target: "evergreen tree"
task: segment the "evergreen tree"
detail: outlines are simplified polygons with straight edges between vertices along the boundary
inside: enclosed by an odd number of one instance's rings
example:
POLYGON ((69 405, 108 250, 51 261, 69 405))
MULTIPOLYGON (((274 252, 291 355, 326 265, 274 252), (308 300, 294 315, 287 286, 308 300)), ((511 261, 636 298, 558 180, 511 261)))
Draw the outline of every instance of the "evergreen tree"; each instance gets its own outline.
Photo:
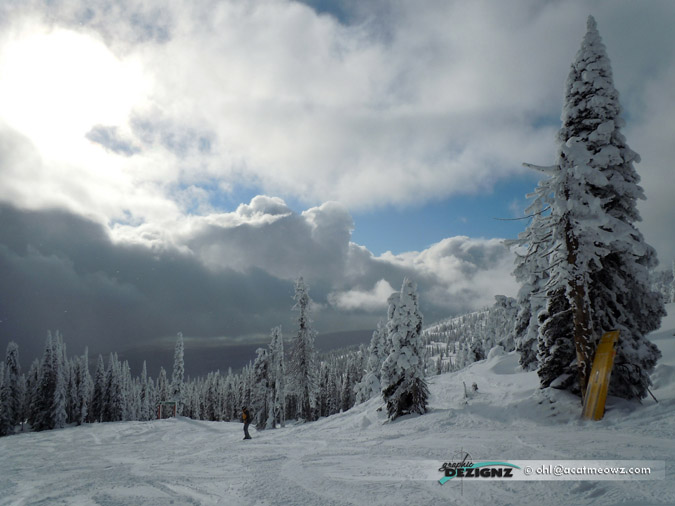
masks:
POLYGON ((10 422, 11 414, 9 404, 9 400, 8 389, 5 387, 7 380, 5 372, 5 363, 0 362, 0 436, 5 436, 11 433, 10 430, 14 430, 10 422))
POLYGON ((377 325, 376 329, 373 333, 367 355, 367 367, 364 375, 362 379, 356 386, 356 397, 355 402, 360 403, 381 394, 380 372, 383 363, 388 354, 386 335, 386 330, 381 319, 377 325))
POLYGON ((293 382, 293 391, 297 401, 297 417, 306 421, 314 420, 314 414, 318 392, 318 385, 316 355, 314 344, 316 331, 311 327, 311 300, 309 296, 309 290, 302 277, 295 282, 294 310, 298 311, 298 329, 291 354, 291 370, 293 382))
POLYGON ((143 361, 140 383, 140 411, 139 420, 146 421, 152 419, 152 410, 150 400, 149 384, 148 381, 146 360, 143 361))
POLYGON ((97 362, 97 366, 95 374, 93 390, 91 402, 91 408, 89 418, 91 422, 101 422, 104 410, 106 378, 106 371, 103 357, 99 354, 97 362))
POLYGON ((468 349, 468 345, 463 341, 457 343, 457 350, 455 358, 455 368, 458 370, 463 368, 469 365, 468 349))
POLYGON ((576 384, 577 376, 572 365, 576 358, 576 353, 572 336, 574 331, 572 314, 572 310, 564 288, 554 291, 549 291, 546 309, 540 314, 538 348, 538 360, 539 366, 537 370, 541 385, 544 389, 549 386, 564 389, 571 389, 576 384))
POLYGON ((266 428, 268 424, 270 394, 272 393, 272 389, 270 379, 270 358, 267 349, 261 348, 257 348, 257 356, 253 366, 252 384, 251 391, 251 409, 253 422, 258 430, 262 430, 266 428))
POLYGON ((337 363, 334 361, 329 364, 328 383, 328 415, 337 414, 340 410, 340 386, 341 382, 339 376, 337 363))
POLYGON ((124 376, 122 364, 121 365, 116 353, 110 353, 108 367, 106 371, 106 376, 104 396, 104 402, 102 419, 107 422, 114 421, 121 421, 125 419, 126 409, 126 401, 124 389, 124 376))
POLYGON ((166 370, 162 367, 160 367, 160 372, 157 381, 157 387, 158 401, 163 402, 169 400, 170 396, 170 389, 168 381, 167 376, 166 370))
POLYGON ((542 167, 526 164, 526 166, 539 170, 549 176, 542 179, 533 193, 527 196, 533 199, 526 211, 530 216, 531 220, 526 230, 520 234, 518 240, 506 242, 511 246, 516 245, 526 249, 524 255, 516 250, 516 266, 514 273, 516 280, 521 283, 517 300, 519 310, 515 321, 516 348, 520 355, 519 364, 526 370, 534 370, 539 366, 538 358, 540 317, 545 312, 547 301, 547 284, 549 277, 549 259, 554 247, 550 210, 553 202, 552 177, 557 167, 542 167))
POLYGON ((26 383, 26 416, 29 423, 34 429, 39 418, 40 394, 39 388, 41 375, 41 359, 35 359, 32 363, 27 376, 26 383))
POLYGON ((32 423, 33 429, 37 431, 52 429, 54 427, 53 414, 53 405, 54 401, 57 381, 57 366, 54 345, 54 341, 51 333, 49 331, 40 365, 38 382, 35 393, 35 404, 34 417, 32 423))
POLYGON ((328 364, 324 361, 321 361, 320 367, 319 378, 319 388, 318 405, 319 417, 325 417, 329 415, 328 410, 329 400, 328 396, 329 378, 328 364))
POLYGON ((54 395, 52 403, 52 417, 53 423, 52 428, 61 428, 65 427, 67 416, 66 410, 68 375, 68 362, 66 356, 66 348, 61 335, 57 331, 54 343, 54 356, 55 382, 54 395))
POLYGON ((183 415, 183 395, 182 395, 184 379, 184 347, 183 336, 181 332, 178 332, 174 355, 174 362, 171 387, 171 399, 177 402, 177 415, 183 415))
POLYGON ((474 339, 471 344, 470 349, 470 362, 474 362, 486 359, 486 354, 483 345, 479 339, 474 339))
POLYGON ((14 428, 21 422, 23 407, 21 380, 18 346, 14 341, 8 343, 6 351, 6 357, 4 365, 4 371, 0 371, 0 382, 2 385, 0 388, 0 435, 6 435, 14 432, 14 428))
POLYGON ((284 350, 282 333, 280 325, 272 329, 271 333, 270 352, 270 379, 272 391, 272 408, 273 414, 269 422, 271 429, 278 425, 285 427, 285 405, 286 397, 284 350))
MULTIPOLYGON (((235 420, 240 407, 237 403, 235 392, 236 379, 232 373, 231 369, 228 368, 228 373, 225 380, 224 414, 225 420, 235 420)), ((282 406, 282 412, 283 410, 283 404, 282 406)))
POLYGON ((120 364, 120 390, 121 420, 126 421, 136 420, 137 406, 133 381, 131 377, 130 367, 128 361, 125 361, 120 364))
POLYGON ((422 326, 422 317, 418 308, 418 298, 415 285, 410 279, 406 278, 403 282, 398 301, 387 323, 388 340, 391 351, 383 363, 381 371, 382 395, 387 407, 389 418, 393 420, 399 416, 410 413, 426 413, 429 393, 424 376, 423 364, 424 352, 422 341, 420 337, 422 326))
POLYGON ((350 409, 353 405, 353 389, 352 376, 348 367, 343 378, 341 394, 341 410, 344 412, 350 409))
POLYGON ((75 380, 74 382, 76 390, 75 417, 75 422, 79 425, 86 421, 88 416, 90 398, 91 394, 91 385, 92 381, 89 373, 88 362, 88 351, 86 348, 84 355, 77 360, 74 374, 75 380))
MULTIPOLYGON (((648 270, 656 266, 656 254, 633 224, 640 220, 635 202, 645 198, 632 162, 639 162, 639 156, 628 147, 620 130, 623 125, 617 91, 614 87, 610 63, 593 18, 589 17, 585 35, 567 80, 561 127, 558 136, 559 146, 556 171, 551 182, 554 195, 551 212, 553 248, 550 255, 548 293, 559 294, 563 289, 571 311, 576 362, 563 364, 566 376, 576 370, 577 381, 571 386, 584 394, 597 341, 603 332, 617 328, 621 333, 610 385, 610 394, 628 398, 641 398, 647 394, 650 373, 660 355, 656 346, 645 338, 645 334, 659 327, 661 318, 665 313, 661 298, 649 287, 648 270)), ((539 376, 551 377, 551 372, 543 370, 539 376)))

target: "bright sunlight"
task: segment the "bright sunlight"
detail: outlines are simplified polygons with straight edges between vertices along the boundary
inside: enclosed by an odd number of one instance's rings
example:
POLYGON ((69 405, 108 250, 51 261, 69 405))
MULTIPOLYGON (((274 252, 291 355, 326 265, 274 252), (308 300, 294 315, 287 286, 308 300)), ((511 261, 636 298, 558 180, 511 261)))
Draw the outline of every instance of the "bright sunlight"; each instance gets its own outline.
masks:
POLYGON ((72 161, 73 148, 87 142, 84 136, 94 125, 125 126, 133 106, 139 103, 147 89, 147 82, 137 64, 119 60, 100 40, 69 30, 58 29, 51 31, 34 31, 10 42, 0 50, 0 114, 5 122, 25 135, 36 145, 42 155, 48 158, 72 161))

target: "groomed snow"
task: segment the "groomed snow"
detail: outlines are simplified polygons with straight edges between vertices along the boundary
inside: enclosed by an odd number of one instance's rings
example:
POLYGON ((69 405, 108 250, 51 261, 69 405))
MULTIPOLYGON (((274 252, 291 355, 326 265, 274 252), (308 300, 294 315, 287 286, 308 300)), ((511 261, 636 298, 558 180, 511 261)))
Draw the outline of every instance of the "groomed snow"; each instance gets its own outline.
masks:
POLYGON ((242 441, 242 424, 195 421, 183 418, 146 422, 103 423, 37 433, 27 433, 0 439, 0 505, 46 504, 99 505, 324 505, 549 504, 675 504, 675 485, 672 481, 675 450, 675 304, 671 304, 662 329, 651 336, 664 354, 653 376, 658 404, 648 397, 641 406, 610 397, 605 418, 599 422, 580 421, 578 400, 560 391, 544 397, 537 389, 536 374, 517 371, 517 355, 493 352, 490 357, 461 371, 431 378, 431 412, 422 416, 407 416, 387 424, 378 398, 345 412, 314 423, 261 432, 252 431, 253 441, 242 441), (581 459, 666 460, 666 480, 649 481, 518 481, 454 480, 440 486, 438 468, 461 450, 468 451, 475 460, 562 460, 581 459), (478 384, 478 391, 465 405, 463 384, 478 384))

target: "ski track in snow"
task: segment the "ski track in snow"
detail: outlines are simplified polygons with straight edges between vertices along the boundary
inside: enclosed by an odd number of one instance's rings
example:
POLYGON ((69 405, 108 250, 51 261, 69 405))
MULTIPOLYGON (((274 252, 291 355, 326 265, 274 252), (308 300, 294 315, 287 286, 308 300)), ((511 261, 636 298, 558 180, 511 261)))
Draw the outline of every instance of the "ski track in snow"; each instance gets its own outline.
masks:
MULTIPOLYGON (((563 392, 542 393, 537 390, 537 374, 517 372, 517 354, 496 355, 458 372, 430 377, 431 411, 424 416, 406 416, 388 423, 378 398, 347 411, 312 423, 253 433, 253 441, 243 441, 242 424, 181 419, 95 424, 38 433, 21 434, 0 439, 0 506, 31 505, 263 505, 426 505, 621 504, 626 505, 675 504, 673 456, 675 452, 675 341, 672 330, 663 330, 651 336, 664 354, 653 376, 663 379, 654 391, 659 403, 647 397, 640 406, 610 397, 606 416, 600 423, 579 420, 579 400, 563 392), (666 460, 666 479, 657 481, 474 481, 467 479, 440 484, 439 467, 461 451, 468 451, 475 460, 558 460, 589 459, 666 460), (462 382, 480 388, 466 402, 462 382)), ((675 328, 671 316, 663 328, 675 328)), ((675 305, 669 305, 670 315, 674 315, 675 305)))

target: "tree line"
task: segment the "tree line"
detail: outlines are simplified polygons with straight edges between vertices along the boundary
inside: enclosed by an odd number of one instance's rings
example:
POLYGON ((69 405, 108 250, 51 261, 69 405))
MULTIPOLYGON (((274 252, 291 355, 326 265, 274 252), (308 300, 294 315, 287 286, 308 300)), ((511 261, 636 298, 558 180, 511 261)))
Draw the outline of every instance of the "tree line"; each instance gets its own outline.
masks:
POLYGON ((295 283, 294 309, 298 313, 297 328, 289 353, 285 352, 281 327, 272 328, 269 347, 257 349, 255 360, 237 374, 212 372, 201 378, 185 380, 183 335, 179 332, 175 345, 173 370, 170 378, 163 366, 156 380, 148 376, 145 361, 140 376, 133 378, 127 361, 120 361, 116 353, 111 353, 106 363, 100 354, 93 376, 90 372, 88 354, 68 358, 62 335, 48 333, 42 358, 34 360, 27 374, 21 373, 18 344, 8 343, 5 362, 0 364, 0 435, 11 434, 25 423, 37 431, 59 428, 72 424, 156 419, 158 415, 158 406, 165 401, 175 401, 177 414, 196 419, 218 421, 238 420, 241 406, 249 406, 256 427, 260 430, 284 426, 287 419, 310 421, 349 409, 356 403, 381 394, 392 419, 410 412, 426 412, 428 392, 424 378, 424 347, 420 337, 422 318, 418 308, 416 286, 406 278, 401 291, 390 296, 389 317, 385 329, 377 330, 375 344, 368 349, 330 354, 320 361, 314 346, 316 331, 312 328, 310 291, 301 277, 295 283), (362 380, 366 371, 376 375, 380 390, 363 387, 362 380))

